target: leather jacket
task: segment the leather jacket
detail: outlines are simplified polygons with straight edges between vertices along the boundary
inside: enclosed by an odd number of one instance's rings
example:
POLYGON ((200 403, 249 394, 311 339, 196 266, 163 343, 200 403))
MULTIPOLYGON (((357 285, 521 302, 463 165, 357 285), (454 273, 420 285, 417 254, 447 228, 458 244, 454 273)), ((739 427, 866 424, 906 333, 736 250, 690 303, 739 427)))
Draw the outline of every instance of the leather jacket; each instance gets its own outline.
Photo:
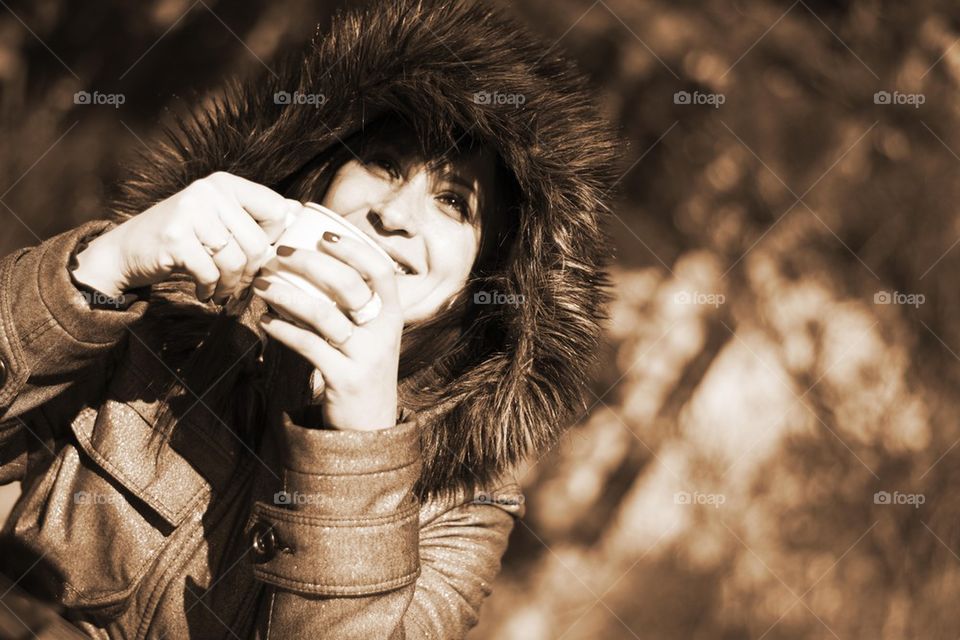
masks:
POLYGON ((612 190, 622 176, 616 165, 622 146, 600 114, 595 92, 552 42, 543 41, 488 3, 471 0, 399 0, 349 9, 275 72, 228 84, 184 118, 179 118, 130 166, 110 207, 110 221, 94 221, 0 260, 0 482, 22 481, 23 493, 2 532, 0 568, 27 590, 61 604, 66 618, 94 637, 153 638, 461 638, 474 623, 524 502, 510 470, 548 450, 586 407, 585 392, 601 348, 613 245, 606 236, 612 190), (85 237, 138 214, 215 171, 228 171, 283 193, 313 167, 328 161, 363 127, 390 113, 408 124, 429 151, 441 154, 477 143, 495 151, 506 174, 515 233, 496 273, 479 276, 458 294, 471 313, 455 363, 431 362, 413 397, 423 402, 398 416, 397 426, 374 433, 309 429, 282 411, 267 412, 260 446, 248 446, 208 408, 201 388, 166 402, 161 381, 173 374, 155 350, 158 329, 144 317, 178 306, 155 285, 149 297, 121 310, 91 309, 69 278, 70 255, 85 237), (157 413, 176 402, 179 420, 170 438, 154 438, 157 413), (306 106, 290 99, 291 92, 324 98, 306 106))
POLYGON ((31 592, 62 605, 65 617, 93 638, 460 638, 475 624, 482 601, 488 595, 515 519, 523 514, 522 497, 515 483, 497 484, 471 496, 462 492, 420 503, 411 490, 421 468, 416 417, 404 410, 396 427, 374 432, 319 430, 298 425, 284 412, 267 430, 259 450, 251 450, 203 407, 202 395, 182 398, 195 406, 171 440, 151 445, 152 422, 159 408, 152 385, 164 376, 163 363, 150 348, 138 322, 150 302, 141 299, 125 310, 94 310, 72 284, 66 265, 80 240, 109 228, 110 222, 96 220, 0 259, 0 482, 22 481, 23 493, 4 527, 0 561, 7 575, 31 592))

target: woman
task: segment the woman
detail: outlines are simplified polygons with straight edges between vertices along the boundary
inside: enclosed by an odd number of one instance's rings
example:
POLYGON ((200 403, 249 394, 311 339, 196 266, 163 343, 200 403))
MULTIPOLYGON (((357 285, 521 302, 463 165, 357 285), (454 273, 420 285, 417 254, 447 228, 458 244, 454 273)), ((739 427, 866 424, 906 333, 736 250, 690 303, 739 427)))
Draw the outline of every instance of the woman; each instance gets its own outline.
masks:
POLYGON ((2 569, 28 591, 60 605, 65 617, 92 637, 461 638, 474 625, 523 502, 510 470, 527 457, 543 454, 582 407, 582 388, 598 343, 606 290, 607 245, 600 230, 615 148, 575 70, 515 24, 477 3, 404 2, 342 16, 279 74, 228 89, 213 108, 198 111, 132 173, 110 220, 94 221, 0 260, 0 482, 22 480, 24 492, 4 528, 2 569), (356 239, 327 236, 314 251, 278 249, 276 258, 266 258, 286 219, 308 199, 331 207, 368 234, 398 263, 391 266, 356 239), (330 295, 337 305, 321 306, 289 287, 257 277, 262 267, 291 269, 330 295))

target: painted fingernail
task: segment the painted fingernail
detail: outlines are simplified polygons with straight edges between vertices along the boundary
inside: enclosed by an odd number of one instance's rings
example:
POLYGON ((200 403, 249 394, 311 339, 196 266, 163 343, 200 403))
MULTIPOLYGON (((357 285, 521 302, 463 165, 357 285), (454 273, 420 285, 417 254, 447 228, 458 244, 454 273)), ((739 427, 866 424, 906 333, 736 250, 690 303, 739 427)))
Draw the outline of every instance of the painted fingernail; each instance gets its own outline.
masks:
POLYGON ((271 315, 265 314, 261 316, 260 321, 263 324, 270 324, 273 320, 274 319, 271 315))
POLYGON ((340 238, 338 234, 328 231, 323 233, 322 237, 325 242, 335 243, 339 242, 340 238))
POLYGON ((276 254, 282 257, 287 257, 293 254, 295 250, 293 247, 288 246, 284 245, 277 246, 276 254))
POLYGON ((261 290, 265 290, 269 287, 270 283, 266 280, 258 277, 254 279, 253 284, 254 288, 261 290))

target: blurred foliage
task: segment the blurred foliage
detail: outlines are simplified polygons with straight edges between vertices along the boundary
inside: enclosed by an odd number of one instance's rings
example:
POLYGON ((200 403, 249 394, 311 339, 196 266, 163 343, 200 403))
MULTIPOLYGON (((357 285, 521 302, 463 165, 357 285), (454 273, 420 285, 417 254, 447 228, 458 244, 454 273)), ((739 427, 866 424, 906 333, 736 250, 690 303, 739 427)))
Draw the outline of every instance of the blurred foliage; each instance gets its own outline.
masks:
MULTIPOLYGON (((960 626, 954 603, 960 595, 960 500, 952 490, 960 458, 957 389, 960 330, 952 273, 959 267, 960 126, 955 94, 960 78, 960 9, 942 1, 737 1, 524 0, 512 4, 533 28, 574 56, 591 77, 609 116, 620 125, 628 148, 611 233, 617 254, 617 292, 607 350, 592 389, 591 406, 563 443, 523 471, 529 516, 516 529, 500 575, 472 639, 955 638, 960 626), (677 104, 676 92, 723 97, 723 104, 677 104), (877 103, 880 93, 923 96, 923 105, 877 103)), ((155 133, 160 117, 203 99, 225 75, 255 72, 285 45, 306 40, 333 7, 303 0, 232 2, 164 0, 135 4, 47 0, 0 9, 0 112, 2 193, 0 251, 7 252, 97 216, 126 158, 155 133), (123 91, 128 101, 119 108, 73 106, 75 90, 123 91)))

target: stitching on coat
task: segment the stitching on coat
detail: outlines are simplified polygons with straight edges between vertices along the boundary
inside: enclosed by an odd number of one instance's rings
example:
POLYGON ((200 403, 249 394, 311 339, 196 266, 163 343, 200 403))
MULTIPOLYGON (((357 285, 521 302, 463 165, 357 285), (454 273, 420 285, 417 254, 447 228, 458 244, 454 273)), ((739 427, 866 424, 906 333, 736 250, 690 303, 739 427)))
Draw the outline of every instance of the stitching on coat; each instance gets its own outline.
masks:
MULTIPOLYGON (((23 249, 18 252, 11 254, 9 262, 0 276, 3 291, 8 291, 12 290, 13 273, 14 267, 21 257, 29 252, 29 249, 23 249)), ((6 320, 4 327, 5 335, 18 335, 18 332, 14 331, 15 327, 12 318, 14 317, 9 306, 10 302, 4 295, 3 300, 4 304, 0 311, 3 319, 6 320)))
POLYGON ((110 462, 92 443, 86 433, 79 433, 75 432, 78 441, 84 445, 84 451, 106 470, 116 477, 132 493, 139 499, 144 501, 147 505, 156 510, 164 517, 172 516, 174 527, 181 523, 184 512, 190 511, 195 502, 202 502, 202 494, 211 494, 211 487, 205 480, 197 495, 175 512, 171 511, 167 506, 160 503, 156 498, 140 488, 140 486, 122 471, 110 462), (144 499, 142 495, 149 495, 151 500, 144 499), (95 452, 96 456, 91 455, 90 451, 95 452), (160 505, 159 510, 154 502, 160 505))
MULTIPOLYGON (((64 575, 63 584, 65 592, 69 593, 78 597, 84 602, 79 606, 88 607, 96 607, 102 605, 104 600, 119 596, 121 600, 128 598, 135 590, 155 556, 157 550, 167 541, 165 536, 160 535, 163 539, 155 547, 149 551, 150 557, 142 563, 137 572, 130 580, 130 584, 121 589, 108 590, 106 589, 82 591, 71 583, 64 575)), ((51 466, 48 472, 52 469, 54 476, 58 477, 64 463, 64 457, 59 455, 55 459, 57 465, 55 469, 51 466)), ((80 458, 77 465, 83 466, 83 462, 80 458)), ((86 471, 93 473, 90 469, 84 467, 86 471)), ((51 484, 50 490, 51 492, 55 484, 51 484)), ((49 499, 49 495, 44 498, 45 502, 49 499)), ((80 452, 76 451, 79 459, 80 452)))
POLYGON ((392 471, 400 470, 417 463, 420 459, 419 450, 415 452, 415 456, 408 461, 400 463, 399 466, 389 468, 381 471, 366 473, 360 473, 342 472, 338 471, 330 473, 312 473, 308 471, 303 471, 290 467, 286 467, 291 471, 304 475, 321 477, 333 475, 342 476, 361 476, 372 475, 378 473, 384 473, 392 471))
POLYGON ((56 319, 52 317, 49 317, 33 329, 28 332, 25 336, 21 336, 21 341, 25 343, 29 343, 45 333, 52 327, 57 325, 56 319))
MULTIPOLYGON (((40 284, 40 269, 38 269, 36 282, 37 286, 38 296, 45 308, 48 314, 63 330, 66 335, 79 344, 89 346, 98 346, 100 347, 113 345, 115 341, 111 340, 103 342, 96 342, 80 340, 66 329, 63 325, 56 321, 56 315, 52 311, 44 298, 40 284)), ((36 248, 42 248, 39 256, 37 260, 38 264, 43 264, 47 254, 53 249, 54 243, 46 246, 42 244, 36 248)), ((109 225, 106 225, 95 231, 91 231, 88 233, 102 233, 110 229, 109 225)), ((80 239, 72 239, 75 248, 76 242, 80 239)), ((64 265, 64 270, 68 266, 64 265)))
POLYGON ((419 456, 413 460, 396 467, 379 471, 363 473, 338 472, 326 473, 312 473, 300 471, 287 467, 286 472, 294 473, 312 478, 339 477, 370 477, 383 475, 405 469, 415 465, 419 462, 419 456))
MULTIPOLYGON (((13 315, 10 308, 10 302, 6 296, 0 295, 0 318, 3 322, 4 328, 3 336, 0 336, 0 341, 8 344, 12 362, 8 363, 11 367, 10 378, 11 384, 13 379, 13 370, 25 366, 22 341, 17 332, 13 320, 13 315)), ((15 256, 0 275, 0 282, 2 282, 2 291, 8 291, 12 289, 12 283, 13 265, 28 251, 24 249, 20 254, 12 254, 15 256)), ((2 407, 19 392, 21 385, 10 384, 6 392, 0 394, 0 407, 2 407)))
POLYGON ((371 595, 365 590, 374 589, 380 592, 407 585, 419 576, 421 571, 419 565, 416 570, 407 574, 378 583, 358 585, 347 587, 331 584, 302 582, 284 577, 260 568, 255 568, 255 573, 258 577, 263 576, 274 579, 279 585, 313 594, 338 596, 371 595), (317 590, 324 589, 323 593, 317 590))
POLYGON ((419 504, 415 503, 401 511, 381 516, 376 516, 365 518, 350 517, 342 518, 308 515, 303 512, 292 511, 269 506, 265 503, 257 501, 254 508, 256 512, 272 517, 279 521, 294 524, 312 525, 317 527, 334 528, 341 528, 359 526, 380 526, 408 519, 412 520, 414 516, 419 514, 419 504))

